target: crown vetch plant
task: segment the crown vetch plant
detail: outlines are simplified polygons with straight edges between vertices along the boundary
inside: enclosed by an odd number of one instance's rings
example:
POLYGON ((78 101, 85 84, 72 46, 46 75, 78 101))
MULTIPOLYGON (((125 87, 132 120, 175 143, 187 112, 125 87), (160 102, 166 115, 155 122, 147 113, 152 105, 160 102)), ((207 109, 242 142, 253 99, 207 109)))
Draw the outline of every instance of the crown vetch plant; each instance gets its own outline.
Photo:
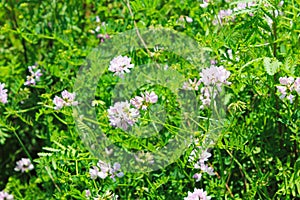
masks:
MULTIPOLYGON (((300 161, 299 157, 300 141, 300 108, 299 34, 300 28, 299 1, 264 0, 258 1, 234 0, 168 1, 118 1, 110 1, 12 1, 1 1, 0 6, 0 52, 0 200, 25 199, 160 199, 300 199, 300 161), (136 28, 173 30, 195 41, 200 48, 195 55, 193 49, 181 48, 179 52, 186 56, 177 55, 174 50, 161 45, 164 41, 157 41, 153 44, 147 39, 156 37, 155 32, 148 38, 143 38, 136 28), (86 102, 77 94, 90 88, 73 89, 82 65, 103 70, 101 77, 87 77, 80 82, 97 82, 97 88, 92 100, 86 102), (174 159, 173 163, 163 168, 158 167, 162 162, 155 154, 174 141, 186 143, 185 150, 181 150, 179 159, 172 158, 176 151, 170 153, 167 159, 174 159), (123 45, 132 40, 132 36, 120 41, 118 50, 127 51, 115 54, 108 45, 118 36, 133 28, 141 48, 123 45), (180 97, 169 88, 195 95, 198 105, 190 105, 192 101, 180 102, 180 97), (87 114, 95 113, 97 119, 91 119, 85 115, 76 116, 81 120, 77 127, 74 117, 80 105, 87 105, 87 114), (104 59, 94 63, 90 51, 100 46, 106 49, 98 56, 104 59), (135 153, 131 160, 118 154, 111 145, 135 153), (157 68, 156 78, 144 72, 143 67, 154 63, 157 68), (101 137, 94 127, 99 127, 110 145, 101 146, 101 137), (194 122, 195 127, 189 138, 181 136, 194 122), (145 81, 141 85, 135 84, 129 85, 123 84, 135 74, 134 83, 145 81), (139 173, 130 173, 125 170, 129 165, 139 173), (172 75, 166 78, 157 66, 163 66, 163 71, 172 75), (183 103, 192 108, 189 113, 184 112, 183 103), (87 130, 81 137, 78 129, 87 130), (157 165, 159 170, 146 171, 157 165), (156 80, 158 84, 151 84, 147 80, 156 80), (179 73, 183 80, 175 76, 173 72, 179 73), (105 155, 106 160, 100 159, 98 155, 105 155), (197 117, 190 119, 194 110, 197 117), (119 98, 115 98, 119 86, 119 98), (117 162, 109 162, 110 158, 117 162)), ((178 41, 166 34, 166 40, 176 47, 178 41)))

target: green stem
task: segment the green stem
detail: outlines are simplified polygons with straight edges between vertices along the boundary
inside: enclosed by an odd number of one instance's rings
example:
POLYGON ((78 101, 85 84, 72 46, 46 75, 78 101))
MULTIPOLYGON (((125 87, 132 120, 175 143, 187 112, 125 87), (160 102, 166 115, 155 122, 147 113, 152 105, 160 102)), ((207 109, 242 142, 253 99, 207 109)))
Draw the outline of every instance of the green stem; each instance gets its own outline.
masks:
POLYGON ((20 144, 25 153, 31 161, 33 164, 33 160, 29 152, 26 148, 20 137, 18 135, 14 129, 13 132, 20 144))

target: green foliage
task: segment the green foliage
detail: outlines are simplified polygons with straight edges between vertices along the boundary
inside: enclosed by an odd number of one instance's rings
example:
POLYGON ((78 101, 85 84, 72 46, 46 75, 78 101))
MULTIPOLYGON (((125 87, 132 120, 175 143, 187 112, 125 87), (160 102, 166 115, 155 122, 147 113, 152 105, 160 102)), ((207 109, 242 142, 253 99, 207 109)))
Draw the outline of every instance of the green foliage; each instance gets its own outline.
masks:
MULTIPOLYGON (((195 188, 203 188, 214 199, 300 199, 300 161, 299 157, 300 137, 299 133, 300 115, 298 94, 292 104, 284 99, 280 99, 275 86, 279 84, 279 77, 289 76, 300 77, 300 67, 299 34, 300 30, 299 1, 285 1, 281 7, 279 0, 268 1, 264 0, 258 1, 256 6, 237 11, 223 19, 215 21, 220 10, 234 9, 238 3, 250 1, 210 1, 208 7, 203 8, 198 5, 204 1, 180 0, 135 0, 129 2, 133 15, 132 17, 126 1, 113 0, 90 1, 21 1, 5 0, 0 2, 0 82, 5 83, 8 90, 8 104, 0 104, 0 188, 14 195, 15 199, 91 199, 95 197, 102 199, 112 199, 112 193, 119 195, 119 199, 182 199, 195 188), (72 91, 79 68, 86 63, 86 58, 94 47, 103 44, 97 34, 107 34, 113 37, 136 26, 142 28, 157 28, 162 27, 178 31, 196 40, 199 45, 208 52, 209 57, 231 72, 229 80, 232 84, 226 87, 225 103, 227 115, 218 140, 211 152, 213 157, 208 161, 216 173, 215 177, 204 173, 201 181, 197 182, 191 177, 198 172, 188 160, 193 144, 188 148, 177 161, 163 169, 144 173, 127 173, 121 178, 116 178, 115 182, 109 178, 92 180, 88 170, 97 164, 97 158, 82 141, 75 127, 72 108, 66 107, 59 110, 54 109, 53 98, 64 90, 72 91), (35 64, 42 70, 41 80, 35 85, 25 86, 26 77, 30 75, 27 67, 35 64), (13 171, 17 161, 24 157, 29 157, 34 165, 34 170, 24 173, 13 171), (87 188, 92 193, 90 198, 85 197, 87 188), (99 33, 93 34, 97 26, 101 26, 99 33), (186 16, 191 17, 193 21, 187 23, 186 16), (96 22, 96 16, 100 17, 100 22, 96 22)), ((107 135, 120 146, 136 150, 154 151, 166 145, 170 139, 178 139, 176 134, 180 121, 180 106, 174 94, 167 88, 146 85, 138 89, 131 97, 147 90, 152 90, 159 94, 160 103, 166 110, 166 122, 158 137, 151 140, 129 136, 119 129, 112 128, 109 124, 107 113, 118 79, 106 70, 99 81, 95 96, 96 102, 97 121, 92 123, 100 125, 107 135)), ((200 69, 171 52, 151 49, 152 57, 143 49, 128 54, 136 66, 155 61, 183 74, 188 79, 199 78, 200 69)), ((201 142, 207 129, 209 121, 198 120, 198 129, 195 135, 201 142)), ((208 117, 210 112, 206 110, 200 110, 198 115, 208 117)), ((149 124, 149 117, 146 113, 141 123, 149 124)))

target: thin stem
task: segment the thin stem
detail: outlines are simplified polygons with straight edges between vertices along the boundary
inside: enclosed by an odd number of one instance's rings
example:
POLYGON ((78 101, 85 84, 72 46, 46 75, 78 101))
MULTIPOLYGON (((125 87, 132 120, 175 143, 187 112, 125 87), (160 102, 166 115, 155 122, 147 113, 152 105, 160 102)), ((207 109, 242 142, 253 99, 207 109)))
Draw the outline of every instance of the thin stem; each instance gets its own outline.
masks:
POLYGON ((21 139, 18 135, 15 130, 12 130, 12 131, 16 137, 22 148, 27 156, 31 161, 33 164, 33 160, 29 152, 25 146, 21 139))

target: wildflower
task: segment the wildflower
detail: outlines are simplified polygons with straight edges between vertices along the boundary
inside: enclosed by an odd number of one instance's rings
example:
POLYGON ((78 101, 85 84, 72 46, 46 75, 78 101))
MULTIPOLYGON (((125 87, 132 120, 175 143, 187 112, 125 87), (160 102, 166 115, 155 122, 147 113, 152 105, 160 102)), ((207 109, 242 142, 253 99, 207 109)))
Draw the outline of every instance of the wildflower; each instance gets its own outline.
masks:
POLYGON ((205 162, 209 160, 207 159, 211 157, 211 153, 210 153, 206 150, 207 151, 203 151, 200 157, 200 162, 204 163, 205 162))
POLYGON ((226 18, 227 18, 232 15, 233 11, 230 9, 226 9, 228 10, 220 10, 217 16, 213 21, 212 23, 215 25, 219 24, 218 23, 218 22, 222 23, 223 22, 227 22, 226 18))
POLYGON ((212 176, 215 175, 214 172, 213 168, 208 166, 207 164, 201 163, 200 168, 202 171, 202 172, 207 173, 212 176))
POLYGON ((110 125, 114 126, 115 127, 122 128, 123 130, 127 130, 128 126, 128 125, 132 126, 136 123, 139 116, 139 112, 138 110, 134 108, 130 108, 130 105, 127 100, 126 102, 116 102, 113 107, 112 105, 108 110, 108 115, 110 123, 110 125))
POLYGON ((78 105, 78 101, 75 101, 75 97, 76 95, 75 93, 71 93, 66 90, 65 90, 61 93, 62 97, 63 98, 56 96, 54 97, 53 102, 55 105, 54 109, 58 110, 59 109, 60 109, 65 106, 74 106, 78 105))
POLYGON ((29 66, 28 69, 31 75, 29 76, 27 76, 27 81, 23 84, 27 86, 28 85, 36 85, 36 82, 40 80, 40 78, 42 75, 41 70, 39 69, 37 69, 37 65, 32 65, 34 66, 29 66))
POLYGON ((184 23, 185 19, 184 21, 184 16, 182 14, 177 21, 177 23, 184 23))
POLYGON ((118 76, 122 78, 123 78, 125 73, 129 73, 130 72, 130 68, 133 68, 134 66, 134 64, 131 64, 131 58, 124 56, 124 57, 120 55, 120 56, 115 57, 114 59, 110 61, 109 71, 114 72, 114 76, 118 76))
POLYGON ((30 160, 31 159, 25 158, 23 158, 15 163, 17 164, 16 167, 13 169, 16 171, 21 171, 22 173, 27 172, 33 169, 34 169, 34 167, 30 160))
POLYGON ((0 191, 0 200, 13 200, 14 199, 13 195, 9 194, 8 193, 4 191, 0 191))
POLYGON ((117 200, 119 196, 115 194, 110 191, 106 191, 105 194, 102 195, 95 198, 93 199, 96 200, 103 200, 104 199, 117 200))
POLYGON ((110 178, 115 181, 115 176, 119 177, 119 178, 124 176, 124 173, 120 171, 121 165, 118 163, 114 163, 113 167, 111 167, 111 165, 104 162, 100 160, 99 160, 97 164, 97 166, 93 166, 89 171, 90 171, 91 179, 95 180, 98 177, 102 179, 104 179, 108 176, 110 175, 110 178))
POLYGON ((7 103, 7 89, 3 89, 5 88, 5 83, 0 83, 0 102, 4 104, 7 103))
POLYGON ((209 0, 203 0, 203 3, 199 5, 201 6, 199 7, 206 8, 209 4, 209 0))
POLYGON ((145 93, 141 93, 141 96, 137 96, 131 99, 130 102, 134 107, 138 109, 142 108, 142 110, 146 110, 149 105, 152 104, 156 103, 158 100, 158 96, 153 91, 149 93, 147 90, 145 93))
POLYGON ((114 163, 113 167, 110 169, 110 174, 111 174, 110 178, 114 181, 116 181, 115 176, 119 177, 120 178, 124 176, 124 173, 120 171, 121 165, 118 163, 114 163))
POLYGON ((89 189, 87 189, 86 191, 85 189, 85 194, 86 198, 90 197, 91 195, 91 193, 89 189))
POLYGON ((144 98, 147 103, 152 103, 152 104, 157 102, 158 98, 158 97, 153 91, 150 93, 146 91, 145 94, 144 98))
POLYGON ((211 59, 210 62, 211 65, 216 65, 217 63, 217 61, 213 59, 211 59))
POLYGON ((71 93, 66 90, 65 90, 60 94, 62 94, 62 98, 63 98, 65 102, 65 106, 77 105, 78 103, 78 102, 73 100, 75 100, 75 93, 71 93))
MULTIPOLYGON (((211 157, 211 153, 210 153, 207 150, 203 151, 199 157, 197 162, 194 164, 194 168, 196 169, 200 169, 202 173, 208 173, 210 175, 215 175, 214 172, 213 168, 208 166, 208 165, 204 163, 211 157)), ((195 160, 196 158, 196 154, 197 150, 194 149, 191 153, 190 157, 189 155, 189 160, 190 162, 195 160)), ((200 180, 201 178, 201 173, 197 173, 192 177, 196 179, 196 182, 200 180)))
POLYGON ((96 16, 96 22, 99 23, 101 22, 99 16, 96 16))
POLYGON ((201 83, 200 78, 197 82, 197 80, 195 77, 193 82, 190 78, 188 82, 184 82, 183 89, 188 90, 196 90, 196 91, 198 90, 201 83))
POLYGON ((213 89, 214 88, 210 86, 206 86, 202 88, 201 87, 201 91, 200 100, 202 101, 202 105, 199 107, 202 109, 204 109, 205 106, 210 106, 211 102, 211 98, 215 98, 217 94, 217 91, 213 89))
POLYGON ((255 2, 251 2, 245 3, 247 2, 240 2, 242 3, 238 3, 236 7, 235 9, 234 7, 234 11, 238 11, 248 9, 246 8, 250 8, 257 5, 256 4, 255 2))
POLYGON ((104 34, 99 34, 98 33, 97 38, 101 40, 100 41, 102 44, 106 39, 110 39, 110 36, 108 34, 102 35, 104 34))
POLYGON ((186 22, 191 23, 193 22, 193 19, 191 17, 185 16, 186 22))
POLYGON ((296 79, 293 86, 293 90, 297 92, 299 96, 300 94, 300 78, 299 77, 297 78, 296 79))
POLYGON ((286 93, 287 88, 284 86, 276 86, 278 90, 281 94, 280 98, 282 99, 286 96, 287 92, 286 93))
MULTIPOLYGON (((204 68, 200 74, 201 77, 199 81, 203 83, 205 85, 204 86, 201 90, 200 100, 202 101, 201 109, 204 109, 205 106, 209 106, 211 102, 211 99, 216 97, 217 93, 222 91, 221 86, 224 85, 228 85, 232 84, 226 80, 230 77, 230 72, 228 71, 222 66, 218 67, 213 65, 209 68, 205 69, 204 68), (216 89, 213 88, 216 87, 216 89)), ((198 82, 197 85, 195 80, 193 83, 195 86, 195 88, 198 88, 198 82)))
POLYGON ((53 100, 54 105, 55 103, 55 107, 56 111, 57 109, 61 109, 64 105, 64 100, 61 98, 57 96, 55 96, 53 100))
POLYGON ((141 108, 143 104, 144 98, 139 96, 137 96, 133 98, 130 100, 131 105, 132 105, 138 109, 140 109, 141 108))
POLYGON ((183 199, 185 200, 209 200, 212 198, 209 196, 207 196, 207 192, 202 189, 199 189, 195 188, 193 193, 192 194, 189 190, 188 195, 188 196, 183 199))
POLYGON ((195 174, 194 174, 193 178, 197 180, 194 181, 199 182, 201 180, 202 174, 201 173, 197 173, 195 174))
POLYGON ((276 87, 280 94, 280 98, 283 99, 286 97, 290 102, 291 103, 293 103, 295 97, 296 96, 291 93, 297 93, 299 96, 300 92, 300 77, 297 77, 296 79, 293 77, 281 77, 280 76, 279 81, 281 85, 277 86, 276 87))
POLYGON ((203 82, 205 86, 215 86, 215 85, 219 87, 223 84, 228 85, 232 84, 226 80, 230 77, 230 72, 226 70, 223 66, 218 67, 214 66, 210 66, 212 67, 205 69, 204 68, 200 74, 201 78, 201 82, 203 82))
POLYGON ((97 164, 97 165, 100 169, 101 170, 99 174, 98 175, 100 178, 105 179, 108 175, 111 169, 110 165, 100 160, 99 160, 97 164))
POLYGON ((284 2, 285 1, 280 1, 278 5, 281 7, 283 6, 284 2))
POLYGON ((103 26, 105 26, 105 22, 103 22, 101 23, 101 21, 99 17, 100 16, 96 16, 95 21, 97 25, 95 29, 94 30, 90 30, 89 29, 90 33, 94 34, 99 32, 101 28, 102 25, 103 26), (101 25, 100 27, 100 22, 101 24, 101 25))
POLYGON ((294 82, 294 78, 292 77, 280 77, 279 80, 280 84, 285 85, 290 85, 294 82))
POLYGON ((99 169, 95 166, 93 166, 89 171, 89 173, 91 177, 91 179, 95 180, 99 175, 100 173, 99 169))

